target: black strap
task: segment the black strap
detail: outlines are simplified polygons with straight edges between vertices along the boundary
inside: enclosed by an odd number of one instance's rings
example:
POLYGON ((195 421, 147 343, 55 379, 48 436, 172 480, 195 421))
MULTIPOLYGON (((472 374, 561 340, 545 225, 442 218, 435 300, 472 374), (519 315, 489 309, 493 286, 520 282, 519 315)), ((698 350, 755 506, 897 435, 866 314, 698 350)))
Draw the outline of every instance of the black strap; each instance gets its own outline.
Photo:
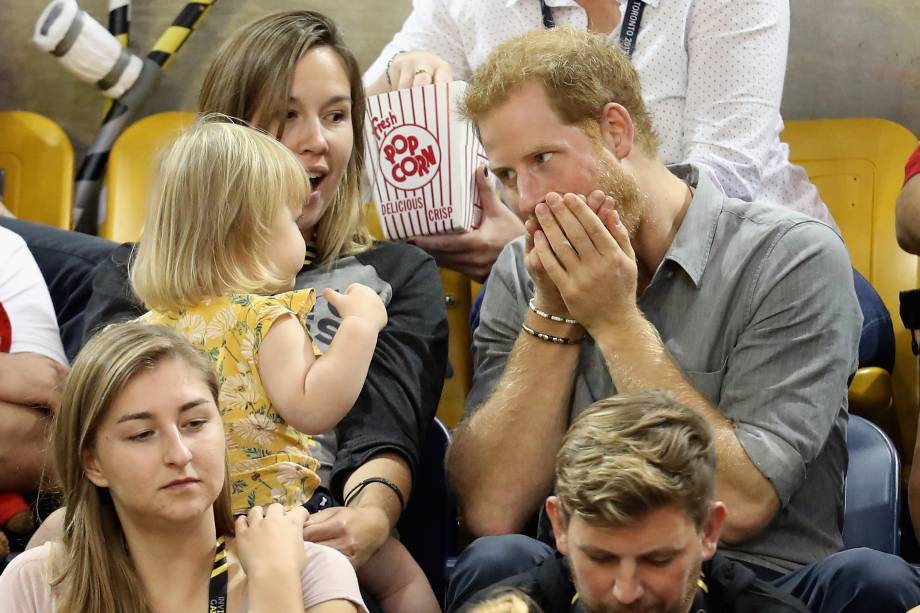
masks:
POLYGON ((550 29, 555 27, 555 23, 551 8, 546 5, 545 0, 540 0, 541 9, 543 25, 546 29, 550 29))
POLYGON ((228 562, 226 557, 225 542, 224 537, 222 536, 217 539, 217 545, 214 563, 209 584, 209 613, 226 613, 228 578, 228 562))
POLYGON ((625 16, 620 33, 620 43, 627 55, 631 58, 635 47, 635 40, 638 35, 644 10, 645 4, 644 0, 629 0, 627 4, 625 16))
POLYGON ((348 492, 344 497, 343 505, 348 506, 353 499, 368 485, 372 483, 378 483, 383 485, 390 489, 398 499, 401 508, 400 513, 405 512, 405 498, 398 486, 388 479, 381 477, 370 477, 361 481, 348 492))
MULTIPOLYGON (((621 26, 619 39, 621 46, 631 59, 635 46, 635 41, 638 36, 645 5, 644 0, 628 0, 625 17, 621 26)), ((549 29, 555 27, 555 22, 552 10, 546 3, 545 0, 540 0, 542 19, 544 27, 549 29)))

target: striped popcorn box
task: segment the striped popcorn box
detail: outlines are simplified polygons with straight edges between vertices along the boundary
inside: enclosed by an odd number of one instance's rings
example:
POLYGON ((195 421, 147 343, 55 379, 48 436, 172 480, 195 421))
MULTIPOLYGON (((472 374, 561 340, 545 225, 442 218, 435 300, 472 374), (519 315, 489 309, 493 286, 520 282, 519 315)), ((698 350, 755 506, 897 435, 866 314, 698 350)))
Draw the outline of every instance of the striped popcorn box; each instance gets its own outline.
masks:
POLYGON ((472 125, 458 116, 456 107, 467 85, 460 81, 415 87, 370 97, 367 104, 365 132, 367 167, 378 214, 387 239, 397 239, 417 236, 464 232, 478 226, 481 209, 475 185, 474 174, 478 164, 487 158, 472 125))

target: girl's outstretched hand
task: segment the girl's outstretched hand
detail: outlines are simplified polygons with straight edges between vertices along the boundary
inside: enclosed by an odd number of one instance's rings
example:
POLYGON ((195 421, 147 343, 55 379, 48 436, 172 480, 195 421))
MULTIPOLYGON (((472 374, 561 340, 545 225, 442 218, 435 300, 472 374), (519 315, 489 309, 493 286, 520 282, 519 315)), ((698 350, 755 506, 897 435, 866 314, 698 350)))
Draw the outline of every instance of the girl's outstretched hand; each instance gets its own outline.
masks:
POLYGON ((323 289, 323 295, 329 303, 339 314, 343 320, 351 316, 360 318, 372 324, 378 332, 386 325, 388 319, 386 309, 381 299, 372 289, 365 285, 357 283, 352 283, 343 294, 330 288, 323 289))

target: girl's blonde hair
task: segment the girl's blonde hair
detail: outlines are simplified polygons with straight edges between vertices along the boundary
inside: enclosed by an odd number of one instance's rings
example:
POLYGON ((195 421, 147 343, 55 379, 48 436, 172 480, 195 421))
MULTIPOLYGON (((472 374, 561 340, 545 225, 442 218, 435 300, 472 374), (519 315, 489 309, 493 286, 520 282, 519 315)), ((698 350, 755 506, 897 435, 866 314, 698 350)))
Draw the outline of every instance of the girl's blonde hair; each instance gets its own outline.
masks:
POLYGON ((292 279, 282 277, 269 260, 276 217, 286 209, 298 216, 309 196, 309 177, 294 154, 269 135, 219 115, 208 115, 202 117, 167 150, 161 159, 143 234, 131 270, 131 281, 137 295, 150 309, 167 310, 199 304, 205 299, 222 295, 230 291, 242 293, 271 293, 290 287, 292 279))
POLYGON ((364 172, 364 142, 365 94, 357 61, 345 44, 334 21, 315 11, 291 11, 268 15, 242 28, 225 41, 212 62, 203 82, 199 98, 199 111, 204 112, 217 112, 255 123, 262 128, 277 126, 276 138, 282 137, 294 69, 302 57, 313 48, 326 47, 334 51, 341 61, 350 85, 353 148, 346 168, 334 197, 318 223, 315 235, 319 262, 330 263, 342 255, 363 251, 372 243, 361 198, 360 182, 364 172))
POLYGON ((472 609, 470 613, 540 613, 541 609, 525 592, 511 588, 498 588, 489 599, 481 602, 472 609))
MULTIPOLYGON (((65 513, 63 536, 64 553, 54 557, 52 585, 57 586, 56 609, 57 613, 150 613, 151 609, 126 546, 124 534, 108 489, 95 486, 84 474, 82 460, 83 451, 94 447, 98 429, 109 408, 128 383, 139 374, 153 369, 166 360, 179 359, 206 382, 216 404, 219 390, 215 374, 206 359, 179 333, 168 327, 132 323, 110 325, 94 336, 80 352, 66 382, 60 407, 54 419, 52 435, 53 457, 60 477, 65 513)), ((217 534, 232 535, 233 531, 228 480, 225 475, 223 487, 213 506, 217 534)))

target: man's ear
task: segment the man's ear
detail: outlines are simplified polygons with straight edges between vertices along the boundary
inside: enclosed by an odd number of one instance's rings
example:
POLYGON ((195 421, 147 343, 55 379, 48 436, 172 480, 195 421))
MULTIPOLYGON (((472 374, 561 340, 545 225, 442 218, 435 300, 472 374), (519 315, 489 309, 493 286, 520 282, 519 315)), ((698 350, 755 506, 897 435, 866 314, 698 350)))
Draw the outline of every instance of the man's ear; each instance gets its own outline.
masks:
POLYGON ((98 487, 108 487, 108 482, 99 464, 97 457, 93 450, 86 448, 81 451, 81 462, 83 471, 89 481, 98 487))
POLYGON ((569 555, 569 545, 567 539, 567 520, 558 497, 551 496, 546 499, 545 508, 553 529, 557 550, 564 555, 569 555))
POLYGON ((708 517, 703 526, 702 535, 702 541, 703 559, 708 560, 715 554, 721 532, 727 513, 725 505, 719 501, 715 501, 711 505, 708 517))
POLYGON ((619 160, 626 158, 631 152, 634 142, 634 125, 628 111, 621 105, 610 101, 603 108, 599 119, 601 138, 604 145, 619 160))

